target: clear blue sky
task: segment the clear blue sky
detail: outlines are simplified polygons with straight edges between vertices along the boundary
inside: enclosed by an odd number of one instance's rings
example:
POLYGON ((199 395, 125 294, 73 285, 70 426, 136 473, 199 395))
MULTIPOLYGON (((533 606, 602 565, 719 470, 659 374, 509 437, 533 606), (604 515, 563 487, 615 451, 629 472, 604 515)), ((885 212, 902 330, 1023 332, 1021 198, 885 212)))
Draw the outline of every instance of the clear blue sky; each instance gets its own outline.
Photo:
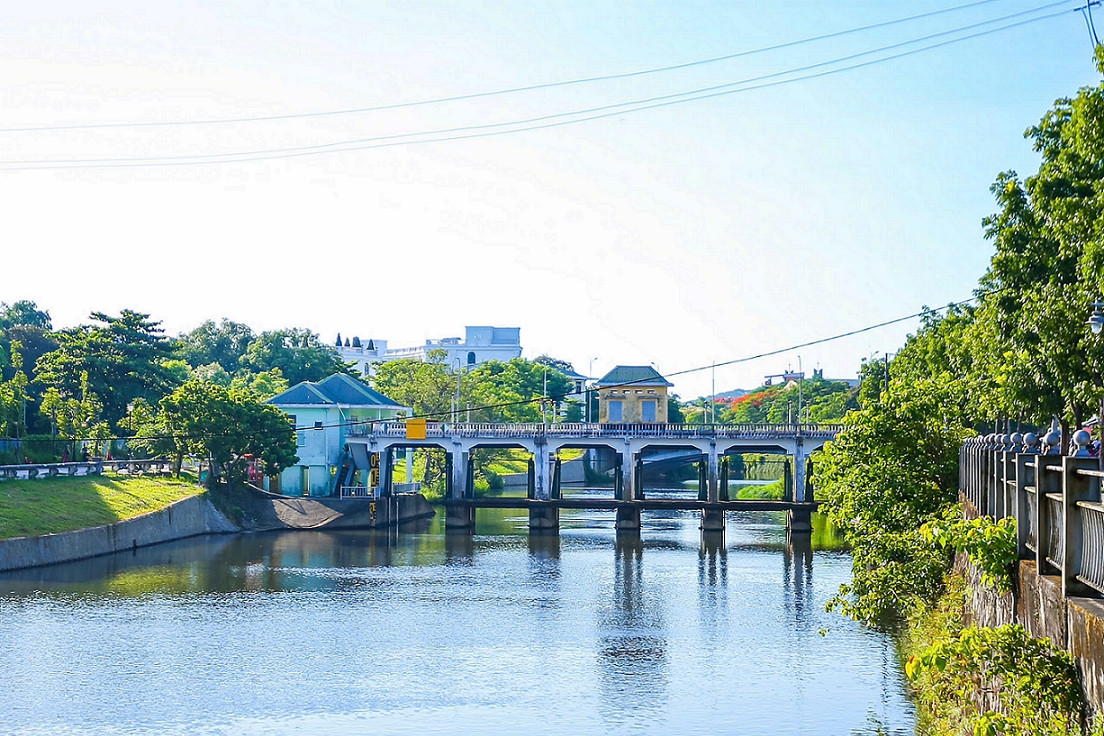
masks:
MULTIPOLYGON (((0 171, 4 276, 0 300, 34 299, 63 327, 83 321, 91 309, 148 311, 173 334, 224 316, 260 329, 307 326, 331 341, 335 333, 388 339, 396 345, 461 334, 465 324, 519 325, 528 358, 546 352, 600 374, 617 363, 648 364, 666 373, 781 348, 967 298, 991 255, 980 222, 994 208, 988 186, 1002 169, 1032 173, 1038 161, 1021 134, 1059 98, 1098 81, 1084 20, 1074 12, 1058 17, 852 71, 578 124, 499 136, 269 160, 201 165, 0 171)), ((964 4, 946 2, 366 3, 9 3, 0 30, 0 128, 261 116, 383 105, 637 70, 720 56, 964 4)), ((957 12, 674 72, 391 111, 256 123, 0 133, 0 160, 11 161, 181 156, 292 147, 528 118, 717 85, 813 64, 1049 4, 996 0, 957 12)), ((716 388, 750 387, 787 366, 822 367, 829 376, 853 376, 864 355, 897 348, 915 323, 718 371, 716 388)), ((675 379, 683 398, 710 392, 710 372, 675 379)), ((1009 22, 1077 7, 1070 1, 1009 22)))

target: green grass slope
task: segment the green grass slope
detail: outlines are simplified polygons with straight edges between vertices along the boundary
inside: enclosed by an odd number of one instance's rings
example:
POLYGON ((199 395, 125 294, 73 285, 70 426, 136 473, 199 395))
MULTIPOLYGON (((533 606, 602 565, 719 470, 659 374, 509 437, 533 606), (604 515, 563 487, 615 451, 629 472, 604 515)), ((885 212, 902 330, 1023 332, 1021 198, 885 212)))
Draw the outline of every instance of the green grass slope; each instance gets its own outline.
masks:
POLYGON ((0 481, 0 539, 62 532, 112 523, 161 509, 178 500, 204 492, 204 488, 192 480, 144 476, 104 476, 0 481))

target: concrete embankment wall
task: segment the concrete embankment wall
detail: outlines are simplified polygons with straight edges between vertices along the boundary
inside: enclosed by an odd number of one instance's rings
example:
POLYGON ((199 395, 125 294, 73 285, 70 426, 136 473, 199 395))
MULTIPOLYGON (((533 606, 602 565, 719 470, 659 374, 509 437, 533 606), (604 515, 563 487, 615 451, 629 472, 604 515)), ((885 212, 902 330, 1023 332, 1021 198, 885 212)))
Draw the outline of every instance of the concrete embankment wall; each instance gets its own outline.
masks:
MULTIPOLYGON (((41 566, 90 558, 204 534, 242 532, 240 528, 220 513, 210 502, 205 493, 176 502, 161 510, 112 524, 55 534, 0 540, 0 572, 41 566)), ((390 501, 322 501, 289 497, 258 498, 257 505, 265 509, 261 522, 248 525, 251 530, 259 530, 378 527, 432 517, 435 511, 421 494, 398 494, 390 501)))
POLYGON ((0 571, 26 568, 84 559, 206 533, 233 532, 239 530, 212 506, 205 493, 175 502, 161 510, 112 524, 56 534, 0 540, 0 571))
POLYGON ((1061 581, 1057 576, 1037 574, 1035 561, 1020 560, 1013 592, 1001 594, 982 582, 980 572, 960 554, 955 565, 966 577, 972 591, 968 614, 970 622, 980 626, 993 627, 1015 623, 1022 625, 1033 636, 1050 638, 1054 643, 1070 652, 1079 671, 1086 700, 1094 713, 1104 712, 1104 600, 1078 597, 1062 598, 1061 581))

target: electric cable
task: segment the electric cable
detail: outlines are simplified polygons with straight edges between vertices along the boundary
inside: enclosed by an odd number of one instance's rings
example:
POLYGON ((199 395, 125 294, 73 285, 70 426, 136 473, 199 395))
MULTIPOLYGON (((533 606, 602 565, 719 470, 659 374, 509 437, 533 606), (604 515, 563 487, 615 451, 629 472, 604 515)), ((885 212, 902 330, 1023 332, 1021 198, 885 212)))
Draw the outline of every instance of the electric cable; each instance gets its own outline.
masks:
POLYGON ((84 123, 61 125, 0 128, 0 133, 58 131, 94 129, 184 126, 230 124, 312 118, 390 110, 483 98, 574 85, 630 78, 700 66, 830 39, 936 16, 992 3, 998 0, 978 0, 974 2, 896 19, 720 56, 640 70, 587 77, 437 98, 367 107, 263 116, 164 121, 147 121, 104 123, 84 123))
MULTIPOLYGON (((1075 12, 1080 12, 1080 8, 1072 8, 863 62, 787 79, 776 80, 738 89, 728 88, 753 82, 822 67, 972 28, 999 21, 988 21, 830 60, 722 85, 638 100, 520 120, 383 136, 279 149, 262 149, 214 154, 190 154, 177 156, 82 159, 45 159, 0 161, 0 170, 17 171, 56 169, 139 168, 167 166, 185 166, 272 160, 418 144, 443 142, 496 136, 558 127, 756 90, 818 78, 878 64, 1075 12), (464 131, 484 131, 416 140, 394 140, 454 133, 464 131), (540 124, 527 123, 579 115, 583 117, 540 124), (630 108, 590 115, 586 113, 620 107, 630 108), (485 130, 511 126, 509 130, 485 130)), ((1008 16, 1002 20, 1069 2, 1062 1, 1008 16)))

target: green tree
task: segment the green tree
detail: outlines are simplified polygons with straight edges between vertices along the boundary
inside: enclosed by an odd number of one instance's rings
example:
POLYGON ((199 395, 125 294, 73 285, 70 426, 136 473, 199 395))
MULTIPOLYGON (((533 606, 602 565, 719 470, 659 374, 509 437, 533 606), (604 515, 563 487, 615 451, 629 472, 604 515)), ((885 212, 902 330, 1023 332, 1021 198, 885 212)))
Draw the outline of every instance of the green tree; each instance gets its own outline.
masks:
POLYGON ((28 378, 22 369, 23 363, 21 352, 21 344, 17 341, 13 341, 10 345, 12 376, 9 380, 0 379, 0 427, 5 437, 20 436, 26 433, 26 414, 28 378))
POLYGON ((555 368, 565 374, 570 374, 575 372, 572 363, 567 361, 555 358, 546 354, 542 354, 533 360, 533 362, 555 368))
MULTIPOLYGON (((449 374, 443 362, 444 350, 438 355, 431 354, 431 360, 425 362, 414 359, 404 359, 379 363, 375 368, 371 383, 376 390, 403 405, 412 407, 415 415, 447 419, 453 406, 457 383, 457 378, 449 374)), ((462 399, 468 395, 464 392, 462 399)))
MULTIPOLYGON (((1096 406, 1104 386, 1104 341, 1094 339, 1083 326, 1094 300, 1104 295, 1104 189, 1101 185, 1104 148, 1099 132, 1104 126, 1104 85, 1082 89, 1074 98, 1062 99, 1027 134, 1042 159, 1038 172, 1022 181, 1012 171, 1001 174, 992 188, 1001 210, 985 220, 986 234, 995 244, 995 253, 980 286, 977 334, 988 339, 976 345, 992 382, 985 413, 1044 422, 1055 413, 1066 423, 1079 422, 1096 406)), ((1104 74, 1104 51, 1098 49, 1098 66, 1104 74)))
MULTIPOLYGON (((47 353, 57 349, 58 345, 49 332, 40 327, 24 325, 16 325, 0 331, 0 367, 4 368, 0 374, 0 380, 12 380, 20 369, 27 376, 28 383, 23 390, 27 402, 32 405, 40 404, 45 387, 36 380, 35 368, 38 358, 47 353), (17 343, 21 367, 16 369, 12 347, 17 343)), ((45 433, 49 431, 48 423, 36 410, 26 411, 26 433, 45 433)))
POLYGON ((194 367, 215 363, 221 366, 224 371, 231 374, 238 370, 240 362, 255 338, 255 334, 249 326, 223 318, 218 324, 211 320, 206 321, 188 333, 178 337, 175 344, 176 355, 194 367))
POLYGON ((193 378, 161 400, 159 421, 166 434, 174 438, 182 450, 207 458, 211 464, 213 479, 223 479, 232 484, 244 479, 248 456, 262 460, 266 474, 273 475, 297 462, 295 432, 286 415, 276 407, 264 403, 249 389, 228 388, 206 381, 193 378))
POLYGON ((236 389, 247 389, 264 401, 286 391, 290 384, 283 376, 279 367, 258 373, 252 373, 240 372, 230 380, 229 387, 236 389))
POLYGON ((25 326, 36 327, 45 331, 52 330, 51 318, 48 311, 39 310, 35 302, 27 300, 21 300, 9 305, 0 301, 0 328, 4 329, 16 326, 25 326))
POLYGON ((36 364, 36 381, 48 388, 53 388, 64 398, 75 398, 83 392, 79 383, 86 374, 90 391, 102 400, 104 418, 113 425, 126 414, 128 404, 138 397, 155 402, 174 385, 173 372, 163 364, 170 357, 171 349, 158 322, 150 321, 149 315, 124 309, 117 318, 96 311, 91 314, 94 323, 57 333, 59 348, 42 356, 36 364))
POLYGON ((91 390, 88 372, 82 372, 76 397, 65 397, 58 389, 51 387, 45 392, 39 411, 50 420, 56 434, 63 439, 96 440, 107 440, 111 434, 108 423, 102 419, 103 403, 95 392, 91 390))
POLYGON ((341 359, 335 347, 321 342, 317 334, 305 329, 292 328, 261 333, 249 345, 240 363, 241 367, 257 373, 278 368, 291 385, 304 381, 318 381, 335 373, 349 372, 347 366, 341 359))
POLYGON ((542 421, 542 402, 547 404, 547 415, 550 421, 558 410, 558 402, 573 391, 573 384, 563 372, 553 367, 516 357, 508 362, 488 361, 467 372, 465 379, 469 384, 471 399, 478 408, 472 412, 473 419, 481 421, 528 422, 542 421))
POLYGON ((677 395, 668 395, 668 423, 681 424, 686 422, 686 418, 683 412, 682 405, 677 395))

